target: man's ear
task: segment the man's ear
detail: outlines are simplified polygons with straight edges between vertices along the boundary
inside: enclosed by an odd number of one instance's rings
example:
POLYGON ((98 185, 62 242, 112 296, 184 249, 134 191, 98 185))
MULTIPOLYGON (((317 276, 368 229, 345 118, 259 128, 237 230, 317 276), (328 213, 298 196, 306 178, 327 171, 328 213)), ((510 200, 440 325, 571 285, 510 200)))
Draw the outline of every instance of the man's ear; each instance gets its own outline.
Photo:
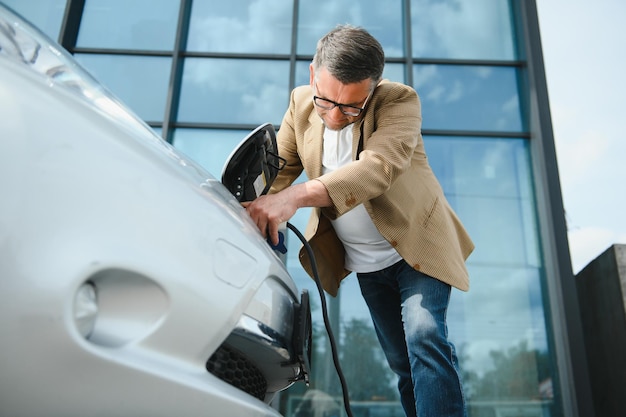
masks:
POLYGON ((311 63, 309 67, 310 73, 310 85, 312 89, 314 86, 314 79, 315 75, 313 63, 311 63))

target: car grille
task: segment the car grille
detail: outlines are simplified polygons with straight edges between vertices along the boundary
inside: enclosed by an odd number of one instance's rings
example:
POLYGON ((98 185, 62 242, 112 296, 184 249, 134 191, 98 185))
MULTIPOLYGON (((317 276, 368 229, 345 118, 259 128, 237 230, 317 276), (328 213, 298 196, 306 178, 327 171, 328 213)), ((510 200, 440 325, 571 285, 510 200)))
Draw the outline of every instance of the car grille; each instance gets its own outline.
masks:
POLYGON ((267 390, 267 381, 257 367, 240 352, 230 347, 222 345, 207 361, 206 368, 212 374, 231 385, 263 401, 267 390))

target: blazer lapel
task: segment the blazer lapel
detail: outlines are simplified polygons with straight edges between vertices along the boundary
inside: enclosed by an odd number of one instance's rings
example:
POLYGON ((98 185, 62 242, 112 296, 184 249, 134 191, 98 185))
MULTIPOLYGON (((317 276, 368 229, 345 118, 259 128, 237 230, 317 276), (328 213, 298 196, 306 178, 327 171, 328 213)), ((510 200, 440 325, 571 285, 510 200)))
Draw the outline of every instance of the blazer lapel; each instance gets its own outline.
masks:
POLYGON ((362 129, 363 119, 362 119, 354 123, 352 131, 353 135, 352 142, 352 161, 357 161, 359 153, 363 150, 364 145, 362 142, 363 139, 362 134, 362 129))
POLYGON ((305 168, 310 179, 316 178, 322 175, 322 163, 323 141, 323 132, 324 126, 321 120, 314 110, 309 117, 309 126, 304 133, 305 151, 303 157, 303 165, 305 168))

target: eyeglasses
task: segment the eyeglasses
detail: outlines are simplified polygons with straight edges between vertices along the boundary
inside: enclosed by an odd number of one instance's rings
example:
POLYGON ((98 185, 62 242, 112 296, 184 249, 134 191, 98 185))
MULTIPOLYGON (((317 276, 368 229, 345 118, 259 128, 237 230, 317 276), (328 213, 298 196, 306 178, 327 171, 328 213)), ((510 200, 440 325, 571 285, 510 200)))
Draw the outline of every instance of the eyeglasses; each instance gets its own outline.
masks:
MULTIPOLYGON (((363 107, 359 107, 351 105, 338 103, 334 101, 321 97, 313 95, 313 100, 315 105, 325 110, 331 110, 337 106, 343 115, 355 117, 359 116, 364 109, 367 103, 373 92, 373 89, 368 95, 364 101, 363 107)), ((317 92, 317 85, 315 82, 315 88, 317 92)))

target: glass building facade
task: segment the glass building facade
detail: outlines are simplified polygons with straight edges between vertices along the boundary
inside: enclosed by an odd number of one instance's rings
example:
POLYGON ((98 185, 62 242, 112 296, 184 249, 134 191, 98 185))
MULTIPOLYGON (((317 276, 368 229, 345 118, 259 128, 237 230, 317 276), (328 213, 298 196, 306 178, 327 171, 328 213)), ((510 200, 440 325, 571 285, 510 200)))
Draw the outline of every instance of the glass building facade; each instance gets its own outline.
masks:
MULTIPOLYGON (((385 78, 414 86, 422 100, 424 141, 430 162, 449 200, 473 238, 477 248, 468 261, 472 289, 467 293, 453 291, 448 317, 449 335, 458 351, 470 417, 592 416, 589 392, 554 149, 535 4, 535 0, 232 0, 225 2, 210 0, 2 0, 60 42, 76 59, 169 142, 218 176, 230 151, 251 129, 267 121, 279 127, 292 87, 309 82, 308 70, 318 38, 340 22, 367 28, 383 45, 386 56, 385 78)), ((328 308, 355 416, 403 416, 397 393, 395 376, 388 370, 355 277, 346 278, 336 298, 328 298, 328 308)), ((311 385, 297 384, 279 395, 273 405, 287 416, 342 415, 341 387, 333 365, 318 300, 313 297, 314 341, 311 385)), ((286 264, 299 287, 317 293, 312 281, 301 268, 296 256, 301 242, 289 236, 286 264)), ((303 231, 309 212, 302 209, 290 222, 303 231)))

